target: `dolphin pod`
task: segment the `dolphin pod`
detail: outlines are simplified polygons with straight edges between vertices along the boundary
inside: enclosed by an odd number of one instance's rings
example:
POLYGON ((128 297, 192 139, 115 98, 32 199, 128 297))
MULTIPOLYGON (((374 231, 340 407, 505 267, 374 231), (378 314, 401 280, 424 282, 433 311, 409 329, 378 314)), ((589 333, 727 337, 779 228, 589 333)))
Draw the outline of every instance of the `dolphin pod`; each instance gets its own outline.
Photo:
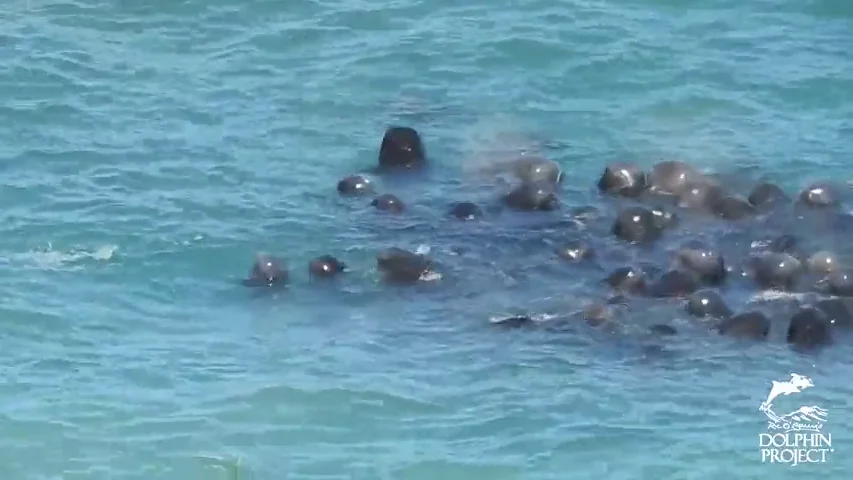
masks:
MULTIPOLYGON (((844 188, 829 182, 808 183, 793 196, 772 182, 758 181, 747 191, 739 191, 721 174, 707 174, 683 161, 663 160, 646 170, 632 163, 620 162, 606 165, 597 180, 589 185, 601 206, 564 206, 560 187, 566 177, 559 164, 549 159, 521 156, 504 167, 515 183, 494 198, 497 206, 515 212, 559 212, 573 227, 586 229, 586 236, 558 242, 552 249, 556 259, 569 269, 580 269, 610 256, 601 245, 627 252, 627 257, 651 259, 645 263, 630 259, 600 274, 600 293, 608 299, 591 303, 565 314, 566 318, 580 317, 589 325, 596 328, 632 311, 635 302, 681 302, 681 311, 715 334, 741 341, 767 341, 774 322, 785 322, 784 340, 797 349, 812 349, 832 344, 840 335, 853 330, 853 272, 845 263, 845 242, 853 228, 853 217, 844 208, 844 188), (789 295, 794 304, 769 313, 759 305, 748 305, 741 311, 732 310, 726 298, 734 285, 758 295, 767 292, 789 295), (600 214, 605 204, 613 215, 600 214)), ((429 163, 421 136, 413 127, 392 126, 385 131, 373 174, 423 170, 429 163)), ((408 284, 420 282, 442 268, 427 255, 392 246, 376 253, 376 269, 384 282, 408 284)), ((337 182, 338 195, 353 202, 365 197, 380 215, 406 215, 408 210, 404 201, 392 193, 380 193, 368 175, 350 174, 337 182)), ((290 283, 290 274, 283 259, 265 253, 258 254, 243 284, 254 288, 282 288, 290 283)), ((347 264, 330 254, 310 259, 307 270, 312 279, 330 279, 349 272, 347 264)), ((479 221, 492 210, 469 200, 449 204, 445 216, 461 222, 479 221)), ((495 324, 505 327, 539 326, 532 315, 521 314, 493 320, 495 324)), ((676 335, 676 327, 659 323, 648 330, 657 335, 676 335)), ((587 269, 577 275, 595 275, 587 269)))

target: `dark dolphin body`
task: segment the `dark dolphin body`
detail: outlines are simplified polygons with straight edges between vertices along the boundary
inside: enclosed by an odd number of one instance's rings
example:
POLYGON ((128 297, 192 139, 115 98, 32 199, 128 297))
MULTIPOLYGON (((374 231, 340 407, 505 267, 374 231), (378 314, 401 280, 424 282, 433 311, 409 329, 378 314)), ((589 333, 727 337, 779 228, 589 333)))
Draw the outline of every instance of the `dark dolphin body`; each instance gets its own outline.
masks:
POLYGON ((677 205, 683 208, 710 212, 717 208, 717 204, 725 197, 725 190, 718 184, 708 179, 701 179, 689 182, 685 184, 683 189, 677 196, 677 205))
POLYGON ((709 285, 721 285, 725 280, 728 273, 722 255, 708 249, 681 249, 676 256, 678 265, 682 268, 693 273, 699 281, 709 285))
POLYGON ((337 185, 337 190, 341 195, 348 196, 354 196, 370 194, 374 193, 374 187, 372 181, 363 175, 350 175, 340 180, 337 185))
POLYGON ((759 311, 749 311, 725 319, 719 324, 718 329, 721 334, 742 339, 759 340, 763 340, 767 338, 770 330, 770 321, 765 314, 759 311))
POLYGON ((751 271, 752 277, 760 288, 765 289, 776 289, 781 290, 792 291, 796 288, 797 283, 804 271, 802 263, 795 257, 791 255, 783 253, 763 253, 752 258, 749 267, 751 271))
POLYGON ((541 181, 535 182, 523 182, 503 197, 503 202, 508 206, 516 210, 527 211, 550 211, 559 208, 559 198, 553 185, 549 182, 541 181))
POLYGON ((713 214, 723 219, 735 221, 748 219, 754 217, 757 213, 757 209, 745 199, 735 195, 725 195, 712 203, 711 208, 713 214))
POLYGON ((837 207, 841 203, 839 191, 835 186, 829 183, 822 182, 810 185, 801 192, 797 199, 797 204, 807 208, 820 209, 837 207))
POLYGON ((760 211, 767 211, 779 205, 790 203, 791 199, 778 185, 771 183, 765 182, 755 186, 747 198, 748 202, 760 211))
POLYGON ((268 254, 257 254, 252 267, 247 277, 242 280, 243 285, 251 287, 272 287, 285 285, 289 280, 289 275, 286 267, 283 261, 276 257, 268 254))
POLYGON ((402 213, 405 209, 405 203, 399 198, 392 194, 383 194, 374 198, 371 203, 373 207, 380 211, 394 213, 402 213))
POLYGON ((807 269, 812 273, 825 275, 837 271, 841 268, 838 257, 834 253, 824 250, 823 250, 810 255, 806 262, 807 269))
POLYGON ((691 272, 679 269, 673 269, 664 273, 650 286, 649 291, 650 295, 657 297, 683 297, 691 294, 695 292, 699 289, 700 284, 697 277, 691 272))
POLYGON ((660 215, 649 209, 641 207, 630 207, 621 211, 614 222, 611 231, 617 237, 629 243, 646 243, 655 241, 662 236, 665 227, 661 225, 660 215))
POLYGON ((376 257, 377 268, 382 273, 385 280, 394 283, 412 283, 422 279, 425 274, 429 273, 433 266, 433 262, 426 256, 395 247, 391 247, 380 252, 376 257))
POLYGON ((512 172, 524 183, 546 182, 554 184, 562 183, 563 175, 560 165, 553 161, 535 157, 522 157, 512 162, 512 172))
MULTIPOLYGON (((498 300, 524 293, 514 285, 533 282, 530 297, 569 297, 557 316, 570 324, 573 319, 590 332, 618 325, 613 331, 633 331, 679 344, 693 331, 703 334, 714 332, 728 339, 763 341, 770 338, 771 318, 791 319, 783 337, 792 347, 811 349, 832 344, 836 336, 853 330, 853 272, 845 262, 853 253, 847 241, 853 231, 853 217, 843 209, 840 189, 825 183, 808 185, 792 197, 776 184, 764 181, 751 185, 729 182, 678 161, 661 162, 646 170, 630 163, 611 163, 586 193, 561 185, 565 175, 559 163, 544 158, 523 156, 501 165, 514 184, 500 192, 497 184, 488 185, 488 197, 479 198, 470 191, 442 192, 432 217, 421 208, 433 201, 397 184, 394 190, 418 206, 408 211, 400 198, 390 193, 377 193, 373 184, 365 175, 350 175, 339 180, 336 191, 350 202, 363 204, 369 194, 374 210, 404 215, 374 215, 369 208, 353 213, 353 229, 387 241, 429 245, 437 254, 430 257, 394 246, 375 253, 376 267, 386 284, 415 284, 436 270, 436 258, 441 258, 442 270, 456 268, 451 280, 436 283, 450 301, 464 301, 468 296, 489 295, 498 300), (809 302, 779 304, 780 315, 751 299, 760 290, 808 292, 809 302), (472 199, 447 205, 447 197, 472 199), (456 272, 466 280, 456 283, 456 272)), ((388 127, 380 145, 377 172, 413 171, 427 167, 426 152, 419 133, 411 127, 388 127)), ((290 279, 284 261, 261 253, 243 283, 248 286, 266 287, 286 285, 290 279)), ((308 261, 311 278, 334 278, 347 269, 345 264, 329 254, 308 261)), ((505 327, 534 327, 541 323, 533 313, 507 316, 498 325, 505 327)))
POLYGON ((616 163, 607 166, 597 185, 598 189, 604 193, 632 198, 636 198, 642 195, 646 189, 646 175, 640 168, 633 164, 627 163, 616 163))
POLYGON ((335 257, 331 255, 324 255, 312 259, 309 263, 309 273, 311 277, 318 278, 329 278, 334 277, 341 273, 345 272, 347 268, 346 264, 335 257))
POLYGON ((694 293, 689 296, 685 304, 685 310, 691 315, 698 317, 706 317, 727 318, 733 315, 732 311, 718 292, 711 290, 702 290, 694 293))
POLYGON ((850 298, 828 298, 817 301, 814 305, 815 308, 824 314, 832 326, 838 329, 849 331, 853 326, 853 304, 850 298))
POLYGON ((843 297, 853 297, 853 272, 843 271, 834 271, 818 282, 817 286, 819 291, 832 295, 843 297))
POLYGON ((653 166, 647 177, 647 181, 649 188, 652 192, 667 195, 680 195, 688 185, 702 178, 701 173, 691 166, 681 161, 663 161, 653 166))
POLYGON ((460 202, 455 204, 450 208, 449 213, 452 216, 460 220, 473 220, 483 217, 483 210, 476 204, 472 202, 460 202))
POLYGON ((617 268, 606 277, 605 281, 613 290, 619 293, 640 294, 644 294, 647 290, 647 275, 640 269, 629 266, 617 268))
POLYGON ((401 126, 392 126, 386 130, 380 148, 378 159, 378 169, 387 171, 398 170, 409 170, 421 168, 426 164, 426 151, 419 133, 414 128, 401 126))
POLYGON ((832 343, 831 322, 821 310, 810 307, 798 309, 791 318, 786 337, 787 342, 800 348, 811 349, 826 345, 832 343))

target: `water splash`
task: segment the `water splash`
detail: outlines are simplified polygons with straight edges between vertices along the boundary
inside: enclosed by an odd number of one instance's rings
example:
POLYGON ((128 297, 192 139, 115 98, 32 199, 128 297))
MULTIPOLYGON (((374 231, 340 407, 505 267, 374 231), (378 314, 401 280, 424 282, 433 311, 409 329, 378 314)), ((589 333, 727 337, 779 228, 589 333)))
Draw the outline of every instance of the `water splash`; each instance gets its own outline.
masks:
POLYGON ((99 262, 104 262, 114 259, 120 247, 111 244, 99 246, 93 249, 89 249, 73 247, 68 250, 55 250, 49 241, 46 249, 37 249, 21 254, 10 256, 9 262, 44 270, 83 269, 87 261, 91 260, 99 262))

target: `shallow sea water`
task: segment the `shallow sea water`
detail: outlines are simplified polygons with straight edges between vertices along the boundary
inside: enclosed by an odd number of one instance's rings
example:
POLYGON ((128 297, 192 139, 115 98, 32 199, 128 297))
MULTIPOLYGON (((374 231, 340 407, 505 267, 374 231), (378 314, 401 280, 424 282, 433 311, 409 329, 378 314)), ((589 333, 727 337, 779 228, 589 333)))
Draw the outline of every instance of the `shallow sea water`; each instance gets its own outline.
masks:
POLYGON ((675 309, 634 312, 636 322, 671 323, 689 333, 662 340, 579 327, 570 332, 496 329, 488 319, 515 310, 558 313, 577 309, 602 272, 573 270, 554 261, 541 236, 559 237, 564 226, 530 227, 542 219, 490 219, 479 225, 458 225, 442 215, 450 200, 488 201, 494 190, 482 188, 478 168, 511 151, 539 152, 565 167, 564 204, 595 203, 591 187, 607 162, 626 158, 646 166, 661 158, 682 158, 707 169, 767 175, 793 192, 811 179, 853 180, 853 4, 829 0, 694 1, 638 0, 483 2, 353 1, 12 1, 0 12, 0 202, 4 211, 0 229, 0 478, 20 480, 181 479, 683 479, 844 478, 853 469, 849 338, 813 355, 793 352, 779 341, 745 345, 694 332, 675 309), (758 407, 773 380, 784 380, 793 371, 812 378, 809 400, 827 409, 835 451, 824 464, 789 466, 762 464, 757 442, 767 423, 758 407), (424 179, 379 179, 382 190, 397 193, 412 207, 402 219, 376 215, 360 200, 339 199, 333 187, 340 177, 373 166, 383 131, 390 124, 408 124, 421 131, 434 167, 424 179), (447 286, 386 287, 377 282, 372 255, 388 245, 428 249, 446 268, 447 286), (279 294, 248 292, 236 284, 261 249, 283 256, 292 268, 293 285, 279 294), (342 257, 354 270, 336 285, 308 281, 306 261, 325 252, 342 257))

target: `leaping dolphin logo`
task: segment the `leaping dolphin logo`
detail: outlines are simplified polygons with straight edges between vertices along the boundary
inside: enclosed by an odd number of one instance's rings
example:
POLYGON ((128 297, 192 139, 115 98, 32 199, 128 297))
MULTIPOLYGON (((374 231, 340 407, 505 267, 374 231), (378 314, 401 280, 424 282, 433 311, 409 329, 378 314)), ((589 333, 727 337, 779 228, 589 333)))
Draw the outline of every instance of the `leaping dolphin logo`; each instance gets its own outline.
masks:
POLYGON ((791 373, 791 379, 788 381, 776 382, 778 381, 772 381, 772 387, 766 400, 761 405, 759 409, 764 412, 768 412, 772 405, 773 400, 780 395, 789 395, 794 393, 798 393, 807 388, 814 386, 810 378, 795 373, 791 373))

